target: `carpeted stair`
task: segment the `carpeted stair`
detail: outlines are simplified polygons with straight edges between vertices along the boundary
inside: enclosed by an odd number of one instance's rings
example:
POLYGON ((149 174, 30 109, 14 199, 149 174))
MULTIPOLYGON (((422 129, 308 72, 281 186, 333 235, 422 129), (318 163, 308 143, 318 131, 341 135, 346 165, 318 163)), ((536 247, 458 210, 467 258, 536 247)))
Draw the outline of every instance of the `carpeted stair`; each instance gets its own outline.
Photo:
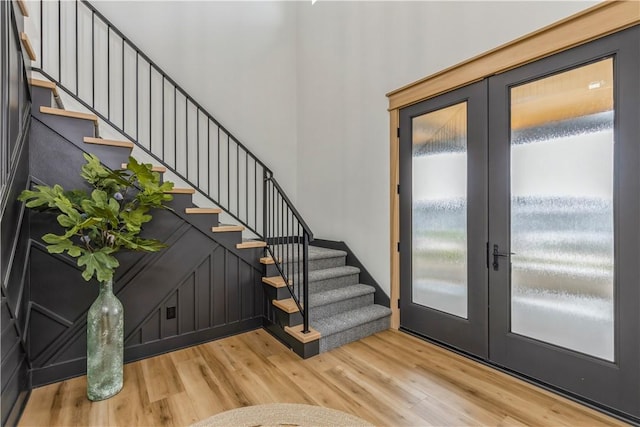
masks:
MULTIPOLYGON (((319 345, 319 352, 324 352, 389 328, 391 309, 374 303, 375 287, 359 283, 359 268, 346 265, 347 252, 313 246, 309 246, 309 300, 310 326, 321 334, 319 345)), ((285 263, 289 260, 288 271, 293 271, 299 253, 297 244, 287 247, 273 247, 274 253, 278 253, 285 263)), ((266 275, 274 275, 275 266, 268 270, 266 275)))

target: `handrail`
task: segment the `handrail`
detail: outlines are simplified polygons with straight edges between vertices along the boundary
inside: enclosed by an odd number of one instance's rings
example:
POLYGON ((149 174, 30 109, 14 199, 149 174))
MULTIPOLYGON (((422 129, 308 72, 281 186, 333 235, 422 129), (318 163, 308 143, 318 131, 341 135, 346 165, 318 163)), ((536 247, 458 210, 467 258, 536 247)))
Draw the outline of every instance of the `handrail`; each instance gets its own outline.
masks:
POLYGON ((278 191, 282 196, 286 204, 289 206, 293 213, 299 221, 301 225, 306 232, 309 236, 311 241, 313 241, 313 234, 310 228, 303 219, 293 204, 289 199, 284 191, 280 186, 275 178, 271 174, 267 179, 271 181, 273 185, 278 191))
POLYGON ((273 176, 273 172, 128 38, 86 0, 47 2, 40 0, 40 65, 32 68, 56 83, 59 88, 95 114, 152 158, 166 166, 169 170, 267 243, 267 252, 275 262, 277 271, 285 282, 303 317, 305 331, 309 331, 308 314, 305 304, 308 299, 308 243, 314 239, 311 230, 273 176), (66 38, 69 29, 75 22, 75 43, 71 44, 66 38), (57 61, 45 61, 44 45, 52 51, 49 58, 57 56, 57 61), (44 30, 44 12, 50 17, 46 34, 44 30), (62 16, 65 16, 65 44, 62 33, 62 16), (126 96, 135 90, 135 101, 126 96), (297 245, 297 255, 292 245, 297 245), (57 17, 57 28, 53 22, 57 17))

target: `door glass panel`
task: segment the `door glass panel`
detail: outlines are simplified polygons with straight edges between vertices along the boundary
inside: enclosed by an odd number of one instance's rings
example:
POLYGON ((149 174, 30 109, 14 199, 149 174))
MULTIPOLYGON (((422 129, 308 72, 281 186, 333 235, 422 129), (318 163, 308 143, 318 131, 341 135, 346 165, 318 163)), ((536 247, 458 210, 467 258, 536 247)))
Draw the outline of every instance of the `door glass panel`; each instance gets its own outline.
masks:
POLYGON ((614 145, 613 60, 609 58, 595 63, 511 88, 511 251, 516 252, 511 258, 511 330, 516 333, 608 360, 614 360, 614 238, 613 191, 614 145))
POLYGON ((467 319, 467 104, 465 102, 412 118, 412 301, 416 303, 467 319))

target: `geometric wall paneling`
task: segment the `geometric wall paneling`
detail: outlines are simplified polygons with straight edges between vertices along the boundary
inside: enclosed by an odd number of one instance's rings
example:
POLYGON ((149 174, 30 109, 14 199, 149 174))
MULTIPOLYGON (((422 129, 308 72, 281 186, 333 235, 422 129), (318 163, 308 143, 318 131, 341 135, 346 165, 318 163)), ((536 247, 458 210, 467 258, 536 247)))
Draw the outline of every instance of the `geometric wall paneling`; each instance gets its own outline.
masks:
MULTIPOLYGON (((254 267, 198 229, 186 222, 174 212, 163 210, 156 212, 146 231, 166 241, 170 247, 153 254, 123 253, 117 256, 121 264, 114 284, 115 292, 123 304, 125 315, 125 362, 183 346, 262 326, 262 299, 261 271, 254 267), (167 316, 172 310, 176 316, 167 316)), ((32 240, 30 261, 32 310, 29 325, 30 342, 35 348, 31 358, 33 365, 33 386, 40 385, 83 373, 86 368, 86 312, 97 294, 97 285, 93 282, 87 283, 81 277, 74 260, 66 256, 48 254, 40 242, 32 240), (41 340, 39 347, 35 343, 36 337, 41 340), (35 331, 50 330, 35 335, 35 331)), ((32 213, 32 236, 38 236, 52 229, 51 219, 42 214, 32 213)))
POLYGON ((27 337, 28 352, 32 360, 37 360, 44 350, 48 348, 61 334, 69 328, 72 324, 49 310, 34 303, 32 303, 28 314, 29 322, 27 337))
POLYGON ((43 246, 33 241, 30 255, 30 296, 31 302, 64 319, 72 324, 84 317, 89 304, 98 296, 98 289, 96 283, 84 281, 74 259, 65 256, 49 254, 43 246))

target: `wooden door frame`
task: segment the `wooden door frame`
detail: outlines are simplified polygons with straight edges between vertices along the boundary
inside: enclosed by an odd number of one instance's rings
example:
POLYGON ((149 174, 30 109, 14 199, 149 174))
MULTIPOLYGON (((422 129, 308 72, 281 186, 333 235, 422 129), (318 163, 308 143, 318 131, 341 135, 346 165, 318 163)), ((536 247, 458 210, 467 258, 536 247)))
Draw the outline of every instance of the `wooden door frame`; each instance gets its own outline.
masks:
POLYGON ((399 217, 399 141, 398 130, 400 109, 479 80, 514 68, 611 34, 640 23, 640 4, 635 0, 625 1, 606 1, 475 57, 388 93, 390 121, 390 270, 391 276, 390 303, 392 311, 391 328, 398 329, 400 325, 400 314, 398 302, 400 294, 400 278, 398 245, 400 228, 399 217))

